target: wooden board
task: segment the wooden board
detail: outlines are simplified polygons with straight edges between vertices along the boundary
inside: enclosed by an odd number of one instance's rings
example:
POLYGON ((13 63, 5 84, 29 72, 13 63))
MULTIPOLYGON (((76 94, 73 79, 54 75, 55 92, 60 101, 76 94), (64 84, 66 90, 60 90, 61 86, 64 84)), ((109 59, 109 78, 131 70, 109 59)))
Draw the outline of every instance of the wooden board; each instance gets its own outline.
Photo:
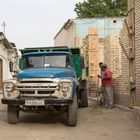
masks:
POLYGON ((89 29, 88 38, 88 49, 89 65, 89 80, 91 83, 89 84, 95 84, 96 86, 97 80, 97 76, 99 72, 99 65, 98 67, 99 60, 99 44, 98 29, 96 28, 91 28, 89 29))

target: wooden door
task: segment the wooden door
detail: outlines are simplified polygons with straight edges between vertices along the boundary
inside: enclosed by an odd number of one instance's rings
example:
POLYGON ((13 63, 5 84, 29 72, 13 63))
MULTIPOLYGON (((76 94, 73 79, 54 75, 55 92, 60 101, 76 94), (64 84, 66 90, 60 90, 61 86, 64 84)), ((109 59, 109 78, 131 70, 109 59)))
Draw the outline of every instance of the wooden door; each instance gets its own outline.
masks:
POLYGON ((1 58, 0 60, 0 88, 2 88, 3 76, 3 64, 1 58))

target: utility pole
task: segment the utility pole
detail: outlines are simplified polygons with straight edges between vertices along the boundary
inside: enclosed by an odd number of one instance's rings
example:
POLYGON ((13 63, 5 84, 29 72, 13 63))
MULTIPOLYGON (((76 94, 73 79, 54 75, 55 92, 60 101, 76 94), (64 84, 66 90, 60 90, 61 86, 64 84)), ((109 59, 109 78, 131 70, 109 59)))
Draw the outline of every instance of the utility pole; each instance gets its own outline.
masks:
POLYGON ((4 20, 2 24, 3 28, 3 32, 5 36, 5 31, 6 23, 4 20))

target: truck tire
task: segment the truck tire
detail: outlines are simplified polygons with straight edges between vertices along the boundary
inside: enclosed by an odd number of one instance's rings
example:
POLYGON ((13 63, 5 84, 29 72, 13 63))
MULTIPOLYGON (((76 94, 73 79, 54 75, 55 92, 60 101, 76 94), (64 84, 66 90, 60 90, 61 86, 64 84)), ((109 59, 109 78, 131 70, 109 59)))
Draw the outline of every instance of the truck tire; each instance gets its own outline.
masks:
POLYGON ((80 91, 81 97, 80 107, 88 107, 88 102, 87 89, 83 89, 80 91))
POLYGON ((73 101, 73 103, 69 105, 68 104, 67 118, 67 122, 69 126, 76 126, 77 125, 78 113, 78 107, 77 98, 77 94, 74 94, 73 101))
POLYGON ((17 106, 13 105, 8 105, 7 109, 8 121, 10 124, 14 124, 18 123, 19 117, 19 111, 17 106))

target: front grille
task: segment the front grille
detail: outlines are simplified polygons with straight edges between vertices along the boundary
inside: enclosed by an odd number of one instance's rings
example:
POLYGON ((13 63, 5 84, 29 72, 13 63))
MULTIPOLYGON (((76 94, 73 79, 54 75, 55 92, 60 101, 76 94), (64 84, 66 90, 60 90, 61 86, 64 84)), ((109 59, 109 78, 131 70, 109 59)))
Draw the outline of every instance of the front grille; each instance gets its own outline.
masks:
POLYGON ((18 83, 16 86, 16 90, 19 91, 20 94, 24 96, 30 96, 28 95, 35 96, 48 96, 54 94, 55 91, 59 89, 59 85, 56 83, 54 83, 50 82, 52 83, 44 82, 46 83, 42 82, 44 83, 38 82, 39 83, 35 82, 37 83, 31 83, 31 81, 28 83, 29 82, 25 83, 18 83))
POLYGON ((21 81, 21 83, 54 83, 51 81, 21 81))
POLYGON ((21 94, 35 94, 35 92, 33 91, 20 91, 21 94))
POLYGON ((18 90, 22 90, 26 89, 24 90, 29 89, 39 89, 52 90, 58 89, 58 84, 54 83, 49 84, 51 83, 48 84, 44 83, 46 84, 35 83, 37 84, 33 83, 27 83, 29 84, 24 83, 20 83, 16 85, 16 89, 18 90))
POLYGON ((38 91, 38 94, 53 94, 55 92, 53 91, 38 91))
POLYGON ((56 89, 58 87, 56 86, 26 86, 22 85, 24 86, 18 86, 15 88, 20 89, 30 89, 28 88, 36 89, 40 89, 38 88, 43 89, 56 89))
POLYGON ((34 93, 41 94, 52 94, 56 91, 35 91, 37 92, 33 91, 20 91, 21 94, 36 94, 34 93))

